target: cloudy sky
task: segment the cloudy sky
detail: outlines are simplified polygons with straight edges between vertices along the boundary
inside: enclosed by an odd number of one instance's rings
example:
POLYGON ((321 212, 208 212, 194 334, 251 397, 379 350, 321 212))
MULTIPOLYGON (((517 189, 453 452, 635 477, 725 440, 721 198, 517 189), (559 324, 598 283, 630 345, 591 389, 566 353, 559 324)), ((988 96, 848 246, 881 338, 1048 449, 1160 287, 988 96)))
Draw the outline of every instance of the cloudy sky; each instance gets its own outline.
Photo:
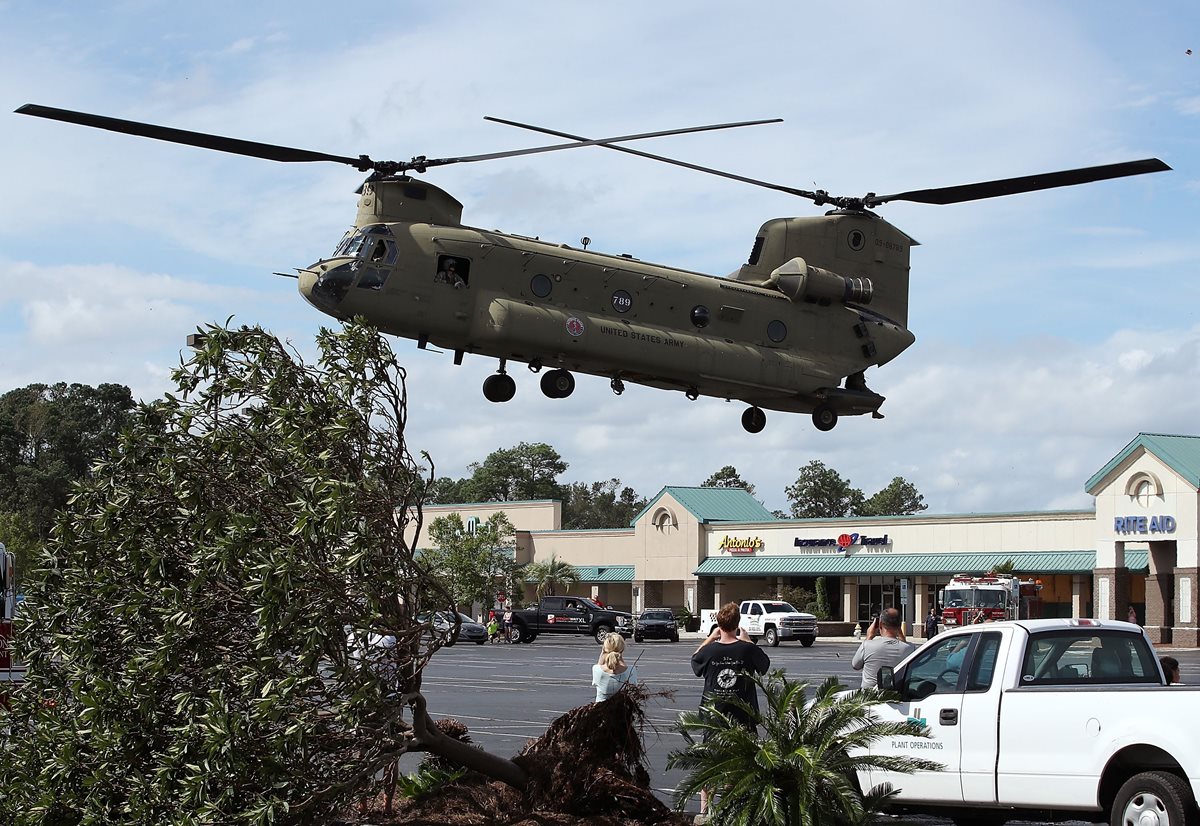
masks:
MULTIPOLYGON (((845 417, 831 433, 816 432, 808 416, 771 413, 764 433, 747 435, 738 423, 743 405, 633 387, 616 399, 604 379, 582 376, 570 400, 547 401, 532 375, 517 369, 518 397, 502 407, 484 401, 479 387, 496 363, 472 356, 460 367, 403 339, 393 343, 409 371, 411 446, 431 453, 440 475, 459 476, 491 450, 531 440, 551 443, 571 465, 563 481, 618 478, 648 496, 665 484, 694 485, 732 463, 772 508, 787 509, 783 490, 807 461, 820 459, 870 494, 900 474, 916 484, 936 513, 1090 507, 1083 483, 1140 431, 1200 434, 1200 8, 1191 2, 768 3, 360 2, 342 12, 316 2, 0 2, 0 88, 6 113, 28 102, 339 154, 398 159, 483 153, 543 143, 537 136, 483 121, 486 114, 597 136, 778 116, 783 124, 658 140, 641 148, 747 176, 850 195, 950 185, 1157 156, 1174 172, 954 206, 887 204, 884 215, 922 243, 912 251, 911 327, 918 342, 895 361, 866 375, 872 388, 887 397, 884 420, 845 417)), ((209 321, 261 324, 310 353, 314 332, 328 321, 297 296, 294 281, 272 276, 327 256, 353 220, 358 172, 338 165, 277 164, 6 114, 0 136, 0 391, 37 381, 120 382, 146 400, 162 393, 189 331, 209 321)), ((464 223, 573 244, 588 235, 595 249, 724 276, 744 262, 759 224, 773 217, 821 214, 806 200, 592 148, 437 169, 427 176, 464 203, 464 223)))

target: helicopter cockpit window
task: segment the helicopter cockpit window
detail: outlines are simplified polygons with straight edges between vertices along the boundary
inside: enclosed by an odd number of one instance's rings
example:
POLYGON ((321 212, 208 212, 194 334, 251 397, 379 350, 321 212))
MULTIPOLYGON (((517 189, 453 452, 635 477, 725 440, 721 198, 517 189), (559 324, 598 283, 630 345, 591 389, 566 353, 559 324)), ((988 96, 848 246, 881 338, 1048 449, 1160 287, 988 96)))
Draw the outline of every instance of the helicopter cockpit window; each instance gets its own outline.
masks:
POLYGON ((469 280, 470 260, 454 256, 443 255, 438 257, 437 269, 435 277, 435 283, 451 285, 458 290, 467 287, 469 280))
POLYGON ((705 327, 709 324, 710 318, 710 311, 705 305, 697 305, 692 309, 690 317, 692 322, 696 327, 701 328, 705 327))
POLYGON ((348 232, 335 251, 334 256, 356 257, 373 264, 394 265, 397 255, 396 243, 389 228, 385 225, 378 224, 364 227, 348 232))

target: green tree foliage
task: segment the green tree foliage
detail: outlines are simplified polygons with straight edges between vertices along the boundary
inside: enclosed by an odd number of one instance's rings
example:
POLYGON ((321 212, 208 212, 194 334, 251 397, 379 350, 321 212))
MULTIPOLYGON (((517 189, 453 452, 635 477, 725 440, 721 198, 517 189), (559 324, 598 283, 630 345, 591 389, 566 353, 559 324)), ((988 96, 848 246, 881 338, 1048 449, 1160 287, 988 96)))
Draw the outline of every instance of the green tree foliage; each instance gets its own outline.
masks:
POLYGON ((702 788, 717 795, 711 809, 712 826, 846 826, 870 823, 894 791, 885 783, 862 794, 853 779, 859 770, 874 769, 902 772, 941 770, 941 764, 915 758, 867 753, 871 743, 895 737, 929 737, 927 728, 914 721, 886 722, 877 719, 871 707, 889 696, 873 688, 848 692, 832 677, 810 693, 808 684, 789 680, 779 668, 758 681, 764 699, 761 712, 734 701, 760 729, 759 735, 713 709, 682 713, 679 726, 689 745, 669 755, 667 768, 681 768, 689 773, 676 789, 676 807, 681 810, 702 788))
POLYGON ((851 486, 849 481, 819 460, 813 460, 800 469, 798 479, 784 490, 791 505, 791 515, 796 518, 826 518, 843 517, 860 513, 864 499, 862 491, 851 486))
POLYGON ((535 500, 560 498, 560 488, 557 479, 568 467, 556 450, 547 444, 522 442, 515 447, 493 451, 483 461, 469 466, 472 473, 469 490, 474 494, 470 501, 482 502, 535 500))
POLYGON ((474 601, 490 607, 494 602, 497 590, 508 590, 517 569, 515 561, 515 529, 505 513, 498 512, 469 530, 458 513, 436 518, 429 524, 428 537, 436 546, 422 551, 421 560, 446 586, 461 609, 469 611, 474 601))
POLYGON ((632 521, 646 506, 647 500, 639 495, 630 487, 621 487, 621 480, 613 478, 604 482, 595 482, 590 485, 578 482, 569 484, 562 489, 562 515, 563 527, 569 529, 627 528, 632 521))
POLYGON ((713 473, 708 479, 701 483, 701 487, 732 488, 740 488, 745 490, 753 496, 755 495, 755 489, 753 485, 742 479, 734 466, 728 465, 713 473))
POLYGON ((428 502, 446 504, 556 499, 562 502, 562 526, 567 529, 610 528, 628 527, 633 518, 645 507, 647 500, 615 478, 591 483, 579 482, 561 484, 556 480, 569 466, 549 444, 522 442, 515 447, 495 450, 482 461, 469 465, 473 475, 460 479, 440 477, 430 486, 428 502))
POLYGON ((408 540, 419 526, 428 470, 411 457, 404 442, 406 407, 403 371, 377 332, 354 323, 338 333, 321 332, 317 365, 304 365, 278 340, 259 329, 207 328, 202 346, 172 375, 178 390, 136 410, 116 453, 96 466, 75 493, 49 541, 17 640, 29 672, 0 731, 0 822, 22 824, 290 824, 326 822, 401 753, 416 749, 439 752, 519 786, 526 779, 522 768, 444 736, 431 725, 420 690, 422 670, 444 640, 415 619, 419 613, 450 608, 452 596, 416 561, 408 540))
POLYGON ((923 497, 913 484, 898 475, 883 489, 866 499, 858 515, 869 516, 884 516, 913 514, 926 510, 928 506, 924 502, 923 497))
POLYGON ((579 580, 578 573, 574 566, 557 558, 553 553, 547 561, 528 564, 524 571, 526 581, 534 583, 539 597, 556 594, 559 590, 566 591, 579 580))
POLYGON ((884 488, 868 498, 837 472, 818 460, 813 460, 800 469, 796 482, 786 488, 785 492, 791 504, 791 515, 796 518, 834 518, 850 516, 884 516, 914 514, 927 509, 923 497, 914 485, 898 475, 884 488))
POLYGON ((118 435, 129 420, 134 404, 129 388, 115 384, 88 385, 59 383, 31 385, 0 395, 0 528, 6 532, 0 537, 18 556, 18 577, 22 576, 34 549, 49 535, 57 512, 66 505, 72 483, 85 477, 92 463, 108 454, 117 442, 118 435))

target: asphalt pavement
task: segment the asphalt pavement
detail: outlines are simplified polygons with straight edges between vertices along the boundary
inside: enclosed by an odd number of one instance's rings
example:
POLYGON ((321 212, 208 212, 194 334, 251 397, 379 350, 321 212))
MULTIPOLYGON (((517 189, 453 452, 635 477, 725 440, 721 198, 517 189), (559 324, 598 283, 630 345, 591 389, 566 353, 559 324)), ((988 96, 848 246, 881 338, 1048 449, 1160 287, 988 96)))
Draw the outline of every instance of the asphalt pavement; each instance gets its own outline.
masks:
MULTIPOLYGON (((456 717, 469 727, 474 742, 492 753, 514 756, 528 740, 542 735, 551 721, 571 709, 594 700, 591 673, 600 649, 590 637, 542 635, 533 644, 474 644, 461 642, 438 653, 428 667, 422 687, 434 717, 456 717)), ((685 633, 680 641, 627 642, 626 660, 637 667, 639 681, 649 689, 675 692, 672 698, 654 698, 646 711, 650 727, 644 738, 654 791, 668 804, 673 802, 675 787, 684 773, 665 769, 668 754, 684 745, 683 737, 673 729, 681 711, 698 709, 702 683, 691 671, 689 660, 702 635, 685 633)), ((851 638, 824 638, 808 649, 792 641, 767 650, 773 667, 784 667, 789 677, 817 685, 829 676, 835 676, 848 686, 858 686, 859 676, 849 665, 858 640, 851 638)), ((1180 660, 1185 684, 1200 681, 1200 650, 1172 648, 1171 653, 1180 660)), ((903 818, 891 822, 932 824, 946 822, 932 818, 903 818)), ((404 771, 413 771, 414 759, 401 765, 404 771)), ((697 801, 692 800, 688 808, 697 811, 697 801)))

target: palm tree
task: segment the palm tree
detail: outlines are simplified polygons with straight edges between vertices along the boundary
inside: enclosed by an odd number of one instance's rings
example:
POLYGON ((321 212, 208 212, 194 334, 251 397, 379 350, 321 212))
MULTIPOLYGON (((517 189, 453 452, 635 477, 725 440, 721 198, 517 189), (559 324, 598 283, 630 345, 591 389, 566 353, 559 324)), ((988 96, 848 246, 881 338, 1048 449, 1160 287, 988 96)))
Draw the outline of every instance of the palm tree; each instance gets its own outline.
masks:
POLYGON ((857 782, 857 771, 872 768, 905 773, 921 770, 942 770, 942 764, 916 758, 868 753, 873 742, 895 736, 930 737, 927 729, 916 721, 886 722, 879 720, 871 707, 892 696, 874 689, 848 691, 832 676, 809 697, 809 684, 787 680, 780 668, 757 680, 764 700, 761 713, 738 701, 733 701, 762 731, 762 737, 712 708, 682 714, 678 726, 689 743, 685 749, 671 753, 666 766, 690 771, 676 791, 676 808, 681 811, 692 796, 705 789, 716 797, 710 808, 712 826, 848 826, 869 823, 895 791, 886 783, 862 793, 857 782), (692 735, 702 734, 704 742, 692 735))
POLYGON ((558 560, 554 554, 545 562, 537 562, 529 564, 525 572, 526 581, 535 582, 538 596, 555 595, 556 590, 560 587, 566 590, 579 581, 578 571, 571 564, 558 560))

